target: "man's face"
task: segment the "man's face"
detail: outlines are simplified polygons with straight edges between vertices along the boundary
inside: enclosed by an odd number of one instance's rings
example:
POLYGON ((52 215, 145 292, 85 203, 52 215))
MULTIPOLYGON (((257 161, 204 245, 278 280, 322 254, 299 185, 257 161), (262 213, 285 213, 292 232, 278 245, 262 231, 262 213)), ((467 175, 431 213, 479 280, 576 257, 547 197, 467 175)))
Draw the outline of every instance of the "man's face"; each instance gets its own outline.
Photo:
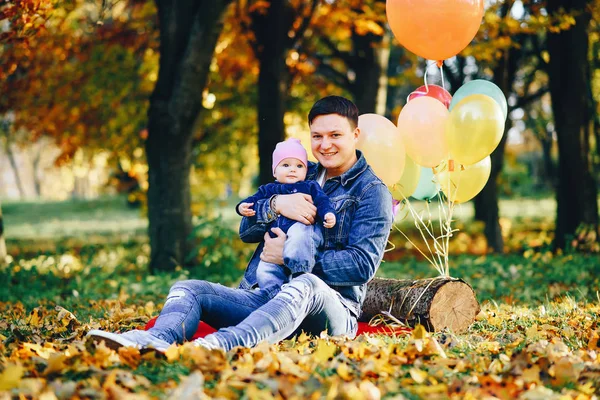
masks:
POLYGON ((356 161, 356 145, 360 130, 357 128, 353 128, 347 118, 337 114, 318 115, 313 121, 310 126, 311 132, 311 149, 314 156, 327 171, 328 177, 339 176, 350 168, 356 161))
POLYGON ((274 176, 279 183, 287 183, 292 184, 300 181, 304 181, 307 171, 306 167, 303 162, 295 158, 285 158, 277 165, 274 172, 274 176))

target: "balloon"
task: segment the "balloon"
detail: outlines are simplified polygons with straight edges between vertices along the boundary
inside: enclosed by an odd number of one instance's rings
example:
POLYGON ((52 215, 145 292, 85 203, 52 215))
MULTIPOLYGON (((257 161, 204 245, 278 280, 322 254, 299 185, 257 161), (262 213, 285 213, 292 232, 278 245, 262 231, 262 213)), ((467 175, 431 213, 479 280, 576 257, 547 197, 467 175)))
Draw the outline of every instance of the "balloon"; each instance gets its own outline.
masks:
POLYGON ((406 147, 406 153, 410 157, 419 165, 427 167, 433 167, 438 165, 443 159, 447 158, 448 154, 447 142, 445 136, 445 125, 448 119, 449 113, 445 106, 440 102, 432 97, 422 96, 409 101, 404 107, 400 113, 397 125, 406 147))
POLYGON ((406 156, 404 170, 402 175, 400 179, 397 183, 392 186, 391 191, 393 198, 401 200, 410 197, 413 193, 417 187, 421 173, 421 167, 416 164, 410 157, 406 156))
POLYGON ((451 202, 459 203, 463 203, 470 200, 478 194, 484 187, 490 175, 491 167, 491 160, 489 156, 479 162, 469 166, 463 166, 453 161, 447 162, 440 166, 436 174, 437 180, 441 186, 442 191, 451 202), (449 165, 453 166, 450 172, 449 165))
POLYGON ((433 169, 429 168, 421 167, 420 179, 417 186, 415 190, 412 194, 412 197, 419 200, 429 200, 436 196, 439 191, 439 185, 434 176, 433 169))
POLYGON ((478 79, 476 80, 470 81, 460 87, 455 93, 453 97, 449 109, 451 110, 461 101, 466 97, 475 94, 483 94, 491 97, 501 106, 505 121, 507 117, 507 101, 501 89, 492 82, 485 80, 478 79))
POLYGON ((484 9, 482 0, 386 0, 386 14, 389 25, 394 35, 401 45, 417 55, 427 59, 436 60, 443 60, 456 55, 469 44, 477 32, 481 23, 484 9))
POLYGON ((357 148, 362 151, 367 161, 376 174, 387 186, 391 186, 401 178, 404 168, 406 154, 404 144, 395 126, 391 121, 384 117, 376 114, 364 114, 359 116, 358 125, 360 129, 360 133, 357 144, 357 148))
POLYGON ((482 94, 475 94, 466 97, 451 110, 446 129, 446 136, 449 150, 452 157, 456 162, 465 165, 470 165, 480 161, 490 154, 498 145, 504 132, 504 120, 500 106, 490 97, 482 94))
POLYGON ((425 85, 421 86, 411 93, 408 98, 408 101, 410 101, 417 97, 426 96, 434 98, 438 100, 444 104, 449 109, 452 97, 448 91, 441 87, 437 85, 430 84, 426 86, 425 85))

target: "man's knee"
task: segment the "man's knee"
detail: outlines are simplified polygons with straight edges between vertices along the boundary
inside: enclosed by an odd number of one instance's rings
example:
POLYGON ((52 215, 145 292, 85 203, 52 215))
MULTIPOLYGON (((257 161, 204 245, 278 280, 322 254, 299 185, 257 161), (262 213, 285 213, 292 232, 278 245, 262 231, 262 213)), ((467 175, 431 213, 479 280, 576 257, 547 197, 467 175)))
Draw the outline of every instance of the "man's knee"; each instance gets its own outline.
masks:
POLYGON ((297 286, 303 286, 305 291, 313 294, 326 290, 328 288, 327 284, 314 274, 308 273, 304 273, 292 279, 288 285, 297 286))
POLYGON ((185 298, 187 296, 194 297, 201 296, 205 294, 214 294, 215 292, 212 287, 213 283, 201 280, 181 280, 183 281, 178 281, 171 286, 167 299, 167 304, 168 302, 185 298))

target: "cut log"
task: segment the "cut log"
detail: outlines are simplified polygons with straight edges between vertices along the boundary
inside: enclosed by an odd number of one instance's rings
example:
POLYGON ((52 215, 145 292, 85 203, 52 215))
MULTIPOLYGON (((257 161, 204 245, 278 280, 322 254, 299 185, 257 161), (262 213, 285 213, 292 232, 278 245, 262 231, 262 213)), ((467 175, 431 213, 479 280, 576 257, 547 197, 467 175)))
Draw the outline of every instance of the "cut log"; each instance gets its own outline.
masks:
POLYGON ((466 330, 473 322, 480 311, 480 307, 472 287, 463 280, 449 277, 439 277, 430 279, 414 280, 403 280, 375 278, 368 284, 366 297, 362 309, 361 321, 368 321, 379 314, 388 313, 405 324, 413 326, 419 323, 430 331, 440 331, 447 328, 452 332, 459 333, 466 330))

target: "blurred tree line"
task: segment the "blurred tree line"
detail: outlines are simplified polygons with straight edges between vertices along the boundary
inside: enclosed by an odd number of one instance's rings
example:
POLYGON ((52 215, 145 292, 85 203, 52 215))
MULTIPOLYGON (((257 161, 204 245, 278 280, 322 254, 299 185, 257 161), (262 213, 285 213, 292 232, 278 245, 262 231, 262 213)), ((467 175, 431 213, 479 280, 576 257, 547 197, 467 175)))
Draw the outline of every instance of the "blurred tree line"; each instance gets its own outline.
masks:
MULTIPOLYGON (((270 158, 275 142, 282 141, 293 125, 306 124, 305 116, 312 103, 326 94, 340 94, 353 98, 362 113, 375 112, 395 120, 408 94, 422 83, 427 63, 398 46, 387 28, 384 0, 181 0, 176 2, 140 0, 27 0, 3 2, 0 6, 0 88, 0 144, 10 151, 11 143, 32 143, 43 137, 52 138, 62 151, 56 164, 69 162, 79 148, 110 150, 116 158, 132 159, 136 149, 144 148, 148 180, 147 199, 152 270, 171 269, 184 264, 192 230, 192 185, 202 189, 205 182, 190 182, 190 170, 200 171, 200 179, 225 182, 236 190, 249 175, 254 151, 258 147, 258 185, 272 180, 270 158)), ((600 138, 600 41, 599 32, 600 0, 504 0, 489 3, 476 39, 461 54, 444 62, 443 79, 451 94, 467 80, 488 79, 500 86, 509 102, 510 114, 502 142, 492 154, 492 175, 482 193, 475 200, 475 218, 484 222, 489 246, 500 253, 504 247, 499 221, 498 200, 508 134, 513 125, 534 131, 541 143, 549 176, 555 186, 557 205, 555 246, 562 249, 581 227, 598 234, 597 186, 600 138), (558 146, 558 162, 555 166, 550 153, 555 135, 558 146)), ((442 78, 436 70, 428 73, 439 84, 442 78)))

